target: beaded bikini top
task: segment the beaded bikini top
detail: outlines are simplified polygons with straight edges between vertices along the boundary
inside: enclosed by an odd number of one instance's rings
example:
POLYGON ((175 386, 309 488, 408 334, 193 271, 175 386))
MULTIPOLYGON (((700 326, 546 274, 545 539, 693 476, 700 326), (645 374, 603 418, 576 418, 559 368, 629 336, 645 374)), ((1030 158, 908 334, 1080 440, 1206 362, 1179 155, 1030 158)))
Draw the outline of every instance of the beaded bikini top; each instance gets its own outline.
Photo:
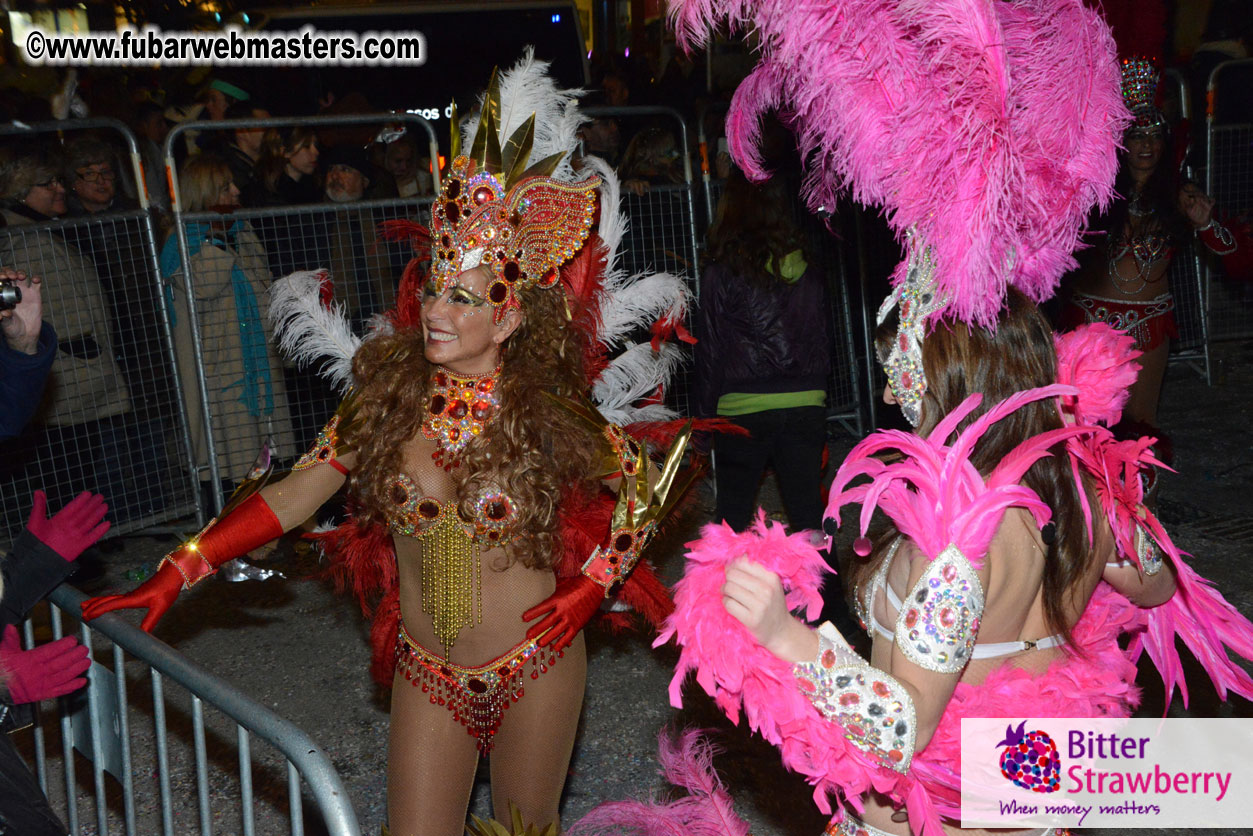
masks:
POLYGON ((502 545, 509 541, 518 516, 515 502, 502 491, 488 488, 481 490, 473 500, 473 517, 468 520, 460 516, 456 501, 442 502, 434 497, 424 495, 416 482, 406 474, 401 473, 395 477, 390 493, 391 505, 385 510, 389 528, 393 533, 421 539, 448 522, 457 522, 465 531, 465 535, 482 547, 490 548, 502 545))

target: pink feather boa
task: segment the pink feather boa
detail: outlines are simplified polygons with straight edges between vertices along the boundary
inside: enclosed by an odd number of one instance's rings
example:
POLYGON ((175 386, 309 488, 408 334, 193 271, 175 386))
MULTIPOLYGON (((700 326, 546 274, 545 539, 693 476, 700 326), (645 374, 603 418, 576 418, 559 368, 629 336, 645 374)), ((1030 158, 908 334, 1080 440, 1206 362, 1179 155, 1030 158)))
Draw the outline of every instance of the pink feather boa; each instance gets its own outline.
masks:
POLYGON ((1037 716, 1126 716, 1138 700, 1134 665, 1117 643, 1119 634, 1142 626, 1140 611, 1111 589, 1102 585, 1073 631, 1074 646, 1082 653, 1065 655, 1039 676, 1004 664, 979 685, 959 684, 929 744, 915 756, 909 774, 902 775, 876 765, 844 738, 840 725, 824 718, 797 687, 791 665, 760 647, 747 629, 723 609, 721 591, 727 563, 743 554, 781 576, 790 609, 803 608, 809 619, 814 619, 822 606, 818 590, 827 565, 805 534, 786 536, 783 526, 759 519, 750 531, 738 535, 725 525, 707 525, 700 539, 689 544, 687 572, 675 588, 676 612, 668 619, 656 644, 674 639, 682 651, 670 689, 672 705, 681 706, 683 682, 689 672, 734 723, 744 714, 751 728, 780 749, 784 763, 814 785, 814 800, 825 813, 846 804, 860 811, 860 797, 873 789, 905 804, 913 826, 927 836, 941 833, 941 818, 959 820, 960 719, 964 717, 1037 716))

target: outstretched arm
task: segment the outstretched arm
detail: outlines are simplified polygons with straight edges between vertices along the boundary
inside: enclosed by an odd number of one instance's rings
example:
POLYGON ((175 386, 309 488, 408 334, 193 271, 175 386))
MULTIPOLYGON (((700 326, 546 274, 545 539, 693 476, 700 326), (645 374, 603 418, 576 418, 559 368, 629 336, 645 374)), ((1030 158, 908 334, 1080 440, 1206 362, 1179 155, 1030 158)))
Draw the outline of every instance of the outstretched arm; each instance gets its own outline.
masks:
POLYGON ((181 592, 216 572, 220 565, 277 538, 309 517, 342 486, 355 459, 355 453, 337 454, 334 419, 315 444, 315 448, 298 462, 294 471, 278 482, 266 486, 241 501, 232 501, 224 512, 196 536, 165 557, 161 562, 155 575, 130 593, 88 599, 82 606, 84 618, 88 620, 118 609, 141 608, 147 610, 140 627, 150 633, 181 592))

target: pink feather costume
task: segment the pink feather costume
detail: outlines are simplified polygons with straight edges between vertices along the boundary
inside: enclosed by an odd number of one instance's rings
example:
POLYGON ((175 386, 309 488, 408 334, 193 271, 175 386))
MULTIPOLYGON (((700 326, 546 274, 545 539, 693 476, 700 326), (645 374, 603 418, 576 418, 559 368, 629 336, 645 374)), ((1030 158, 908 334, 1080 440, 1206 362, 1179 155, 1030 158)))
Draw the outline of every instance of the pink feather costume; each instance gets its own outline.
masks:
POLYGON ((915 832, 939 835, 941 819, 959 819, 960 720, 964 717, 1035 716, 1122 717, 1139 703, 1135 661, 1146 651, 1162 673, 1168 697, 1183 676, 1174 638, 1181 637, 1208 672, 1221 696, 1229 690, 1253 698, 1253 679, 1227 658, 1223 645, 1253 659, 1253 626, 1189 567, 1155 519, 1140 505, 1138 470, 1152 460, 1144 451, 1150 441, 1116 443, 1105 428, 1088 422, 1094 417, 1116 422, 1135 370, 1129 338, 1097 325, 1058 338, 1059 378, 1069 382, 1016 394, 987 412, 948 446, 943 442, 981 396, 972 395, 925 439, 897 431, 877 432, 856 446, 837 473, 826 515, 838 519, 841 506, 860 502, 862 533, 877 506, 931 559, 953 542, 977 565, 1008 506, 1026 508, 1043 524, 1051 514, 1034 493, 1017 483, 1029 466, 1060 441, 1096 492, 1122 556, 1135 561, 1134 526, 1142 523, 1169 559, 1178 576, 1178 591, 1168 603, 1152 609, 1140 609, 1102 581, 1072 631, 1069 649, 1041 675, 1004 663, 977 685, 959 682, 934 734, 903 775, 875 764, 847 740, 838 724, 823 717, 797 686, 791 665, 760 647, 747 629, 723 609, 720 592, 728 562, 743 554, 781 575, 790 609, 804 608, 811 619, 820 607, 818 592, 825 563, 803 534, 787 536, 782 527, 759 520, 754 530, 737 535, 725 526, 709 526, 690 547, 688 572, 675 588, 676 608, 659 640, 675 639, 682 649, 671 688, 672 703, 681 703, 681 685, 688 672, 734 722, 743 711, 751 727, 780 748, 785 765, 807 776, 820 809, 830 812, 829 796, 860 811, 860 796, 873 789, 904 804, 915 832), (984 480, 969 463, 968 453, 985 429, 1026 402, 1054 396, 1076 423, 1023 442, 984 480), (888 465, 873 455, 890 448, 906 455, 888 465), (1123 633, 1132 637, 1125 652, 1117 643, 1123 633), (865 475, 871 480, 849 488, 850 482, 865 475))

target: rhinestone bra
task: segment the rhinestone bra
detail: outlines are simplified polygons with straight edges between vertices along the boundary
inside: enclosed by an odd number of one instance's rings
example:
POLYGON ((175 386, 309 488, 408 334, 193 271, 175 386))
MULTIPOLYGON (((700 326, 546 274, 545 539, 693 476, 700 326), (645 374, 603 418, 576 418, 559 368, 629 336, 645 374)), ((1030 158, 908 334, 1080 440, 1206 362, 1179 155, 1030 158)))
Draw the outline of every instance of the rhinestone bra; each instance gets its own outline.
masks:
POLYGON ((389 528, 393 533, 421 539, 441 525, 454 520, 460 523, 468 537, 481 546, 489 548, 505 544, 511 539, 512 529, 518 516, 515 504, 507 494, 498 490, 484 489, 477 494, 473 502, 474 516, 469 520, 462 518, 458 511, 456 502, 442 502, 433 497, 423 495, 417 483, 404 473, 395 476, 390 493, 391 504, 386 511, 389 528))

